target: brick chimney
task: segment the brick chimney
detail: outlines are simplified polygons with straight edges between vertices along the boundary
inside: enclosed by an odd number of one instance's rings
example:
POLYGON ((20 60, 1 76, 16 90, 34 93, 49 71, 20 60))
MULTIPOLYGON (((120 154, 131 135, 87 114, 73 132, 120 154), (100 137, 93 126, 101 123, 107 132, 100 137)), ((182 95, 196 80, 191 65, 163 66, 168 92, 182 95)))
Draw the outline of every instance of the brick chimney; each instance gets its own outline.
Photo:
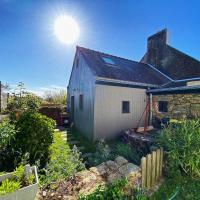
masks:
POLYGON ((164 49, 167 43, 168 37, 167 29, 164 29, 160 31, 149 37, 148 36, 147 43, 147 62, 152 65, 155 66, 161 65, 160 64, 160 60, 161 62, 164 49))

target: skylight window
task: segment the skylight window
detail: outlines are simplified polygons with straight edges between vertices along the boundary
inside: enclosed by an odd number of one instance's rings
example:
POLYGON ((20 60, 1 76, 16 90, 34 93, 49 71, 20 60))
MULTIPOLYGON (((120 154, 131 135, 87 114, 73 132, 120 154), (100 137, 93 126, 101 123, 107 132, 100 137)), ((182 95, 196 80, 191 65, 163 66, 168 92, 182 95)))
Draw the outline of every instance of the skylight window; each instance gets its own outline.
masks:
POLYGON ((106 64, 112 65, 116 65, 116 63, 110 58, 106 57, 102 57, 102 58, 106 64))

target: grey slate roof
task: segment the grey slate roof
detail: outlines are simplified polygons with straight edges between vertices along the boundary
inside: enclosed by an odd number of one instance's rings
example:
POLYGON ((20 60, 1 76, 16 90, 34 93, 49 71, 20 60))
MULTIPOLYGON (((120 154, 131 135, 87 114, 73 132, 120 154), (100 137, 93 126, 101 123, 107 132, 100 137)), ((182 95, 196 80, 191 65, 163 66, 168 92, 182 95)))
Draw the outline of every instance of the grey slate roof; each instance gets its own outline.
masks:
POLYGON ((126 81, 142 83, 158 85, 161 85, 166 83, 170 80, 162 74, 150 67, 149 65, 142 63, 111 55, 96 51, 81 47, 77 47, 77 50, 80 51, 94 75, 99 77, 113 79, 124 81, 126 81), (101 57, 105 57, 113 60, 116 64, 117 65, 108 65, 101 57))

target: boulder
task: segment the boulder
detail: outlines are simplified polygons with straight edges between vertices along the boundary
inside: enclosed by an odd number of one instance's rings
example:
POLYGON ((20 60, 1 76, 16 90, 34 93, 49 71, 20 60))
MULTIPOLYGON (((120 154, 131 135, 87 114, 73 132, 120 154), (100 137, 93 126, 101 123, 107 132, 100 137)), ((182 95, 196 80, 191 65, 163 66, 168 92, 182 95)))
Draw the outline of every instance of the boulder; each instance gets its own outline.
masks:
POLYGON ((115 160, 116 164, 120 167, 123 165, 128 163, 128 161, 124 158, 122 156, 118 156, 115 160))

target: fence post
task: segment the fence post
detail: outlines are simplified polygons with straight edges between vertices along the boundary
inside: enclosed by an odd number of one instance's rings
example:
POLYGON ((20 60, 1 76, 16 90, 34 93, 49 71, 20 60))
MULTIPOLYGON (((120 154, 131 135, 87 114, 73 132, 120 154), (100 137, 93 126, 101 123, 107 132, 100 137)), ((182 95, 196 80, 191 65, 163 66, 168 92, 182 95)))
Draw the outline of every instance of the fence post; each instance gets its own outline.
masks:
POLYGON ((156 152, 156 179, 157 181, 159 177, 160 167, 160 149, 157 149, 156 152))
POLYGON ((160 153, 160 165, 159 176, 162 176, 162 172, 163 160, 163 148, 161 146, 160 153))
POLYGON ((153 151, 152 154, 152 185, 154 185, 156 180, 156 151, 153 151))
POLYGON ((146 157, 142 157, 141 162, 142 176, 142 186, 143 188, 146 187, 146 157))
POLYGON ((152 174, 151 165, 151 154, 148 154, 147 157, 147 177, 146 175, 147 179, 146 182, 147 180, 147 188, 150 188, 151 186, 151 172, 152 174))

